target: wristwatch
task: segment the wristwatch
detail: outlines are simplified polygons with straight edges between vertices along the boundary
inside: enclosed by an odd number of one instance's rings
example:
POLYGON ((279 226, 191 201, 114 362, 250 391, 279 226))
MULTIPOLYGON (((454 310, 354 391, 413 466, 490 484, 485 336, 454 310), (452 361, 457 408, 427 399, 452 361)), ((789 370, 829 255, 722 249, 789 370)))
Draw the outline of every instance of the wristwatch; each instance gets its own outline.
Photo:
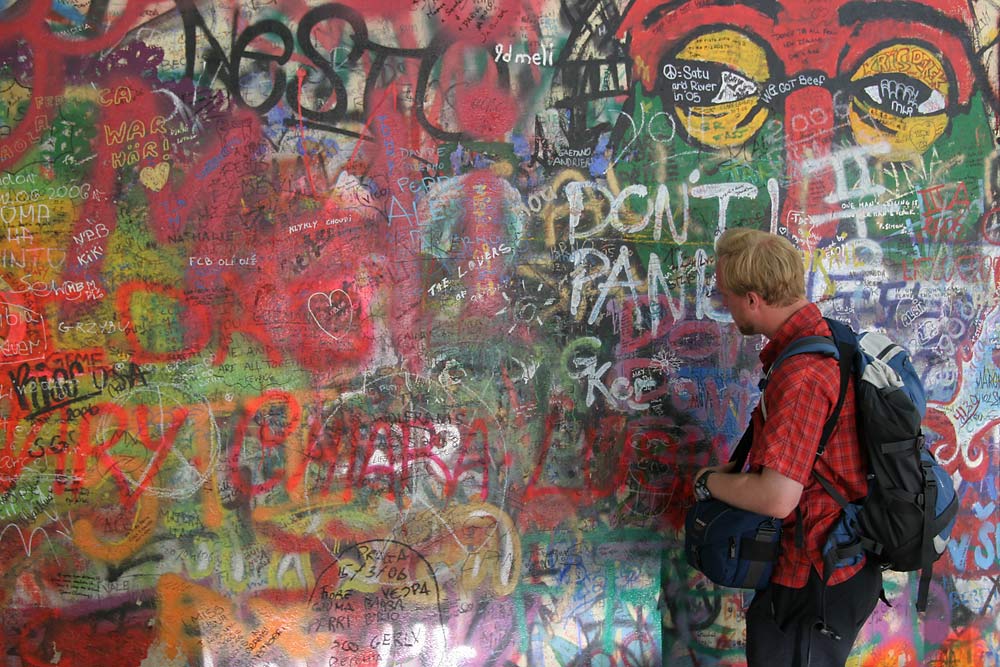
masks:
POLYGON ((707 478, 716 470, 708 470, 697 478, 694 484, 694 494, 697 501, 706 501, 711 499, 712 495, 707 486, 707 478))

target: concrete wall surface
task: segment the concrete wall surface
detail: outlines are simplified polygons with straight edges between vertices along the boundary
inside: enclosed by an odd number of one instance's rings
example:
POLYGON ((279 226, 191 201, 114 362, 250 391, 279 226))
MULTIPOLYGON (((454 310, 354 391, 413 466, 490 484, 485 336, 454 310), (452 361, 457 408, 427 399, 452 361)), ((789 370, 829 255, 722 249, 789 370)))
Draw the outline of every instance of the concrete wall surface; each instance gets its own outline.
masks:
POLYGON ((926 442, 955 481, 962 509, 934 573, 927 612, 915 612, 916 575, 887 574, 888 606, 880 604, 855 645, 851 667, 1000 667, 1000 446, 1000 71, 997 0, 345 0, 0 0, 0 660, 5 667, 732 667, 744 665, 746 593, 714 586, 686 565, 681 548, 694 470, 727 458, 757 403, 762 337, 742 337, 715 297, 715 239, 726 228, 750 226, 787 236, 802 252, 809 296, 826 315, 887 334, 908 348, 927 389, 926 442))

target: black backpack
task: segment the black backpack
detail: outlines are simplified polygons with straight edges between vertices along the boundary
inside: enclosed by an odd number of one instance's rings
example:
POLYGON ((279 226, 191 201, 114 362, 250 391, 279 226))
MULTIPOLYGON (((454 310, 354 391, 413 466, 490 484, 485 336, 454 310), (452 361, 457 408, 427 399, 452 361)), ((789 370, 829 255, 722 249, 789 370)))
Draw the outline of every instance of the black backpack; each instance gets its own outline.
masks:
POLYGON ((789 345, 769 368, 768 377, 784 359, 794 354, 817 353, 838 358, 841 374, 840 394, 833 413, 825 424, 817 456, 821 456, 838 419, 847 390, 849 376, 854 376, 859 439, 868 462, 868 495, 850 503, 824 477, 813 471, 814 476, 843 510, 824 547, 824 581, 835 568, 859 562, 862 553, 877 560, 885 570, 921 572, 916 605, 918 611, 925 611, 933 564, 945 549, 959 507, 953 482, 926 447, 921 428, 926 403, 924 389, 906 350, 881 334, 869 332, 859 334, 840 321, 827 319, 833 338, 814 336, 802 338, 789 345))

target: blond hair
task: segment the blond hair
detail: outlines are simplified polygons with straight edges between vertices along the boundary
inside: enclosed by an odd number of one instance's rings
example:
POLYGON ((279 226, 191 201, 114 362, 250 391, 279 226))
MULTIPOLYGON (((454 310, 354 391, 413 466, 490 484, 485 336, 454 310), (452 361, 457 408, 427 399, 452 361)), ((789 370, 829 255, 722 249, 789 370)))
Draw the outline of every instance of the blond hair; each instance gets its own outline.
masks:
POLYGON ((750 228, 732 228, 725 231, 716 241, 716 256, 719 261, 725 260, 725 287, 734 293, 741 296, 751 292, 757 293, 770 305, 785 306, 805 297, 804 265, 802 255, 787 238, 750 228))

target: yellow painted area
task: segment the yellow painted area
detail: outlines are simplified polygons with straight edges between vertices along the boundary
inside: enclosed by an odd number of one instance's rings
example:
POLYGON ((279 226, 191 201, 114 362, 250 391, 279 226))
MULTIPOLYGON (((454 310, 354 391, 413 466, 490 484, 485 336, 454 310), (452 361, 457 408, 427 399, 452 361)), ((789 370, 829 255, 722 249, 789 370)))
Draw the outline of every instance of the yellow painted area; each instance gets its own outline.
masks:
POLYGON ((922 154, 944 133, 948 123, 948 118, 945 112, 928 116, 901 117, 859 102, 849 110, 849 120, 857 143, 871 145, 886 143, 889 147, 889 152, 883 155, 884 160, 898 160, 907 159, 922 154), (864 118, 866 114, 886 128, 885 130, 875 127, 864 118), (860 113, 859 109, 864 110, 864 114, 860 113))
MULTIPOLYGON (((455 506, 437 514, 438 530, 444 531, 446 526, 452 527, 443 538, 428 533, 423 539, 434 539, 437 548, 426 551, 426 556, 432 563, 461 568, 461 584, 464 591, 474 591, 487 585, 495 595, 509 595, 514 591, 522 569, 520 538, 511 518, 501 509, 485 503, 473 503, 465 505, 455 506)), ((419 526, 434 526, 434 520, 429 515, 414 523, 419 526)))
POLYGON ((768 81, 770 74, 764 49, 742 32, 726 29, 699 36, 690 42, 676 56, 681 59, 716 63, 727 66, 758 82, 768 81))
POLYGON ((852 82, 881 74, 904 74, 923 83, 947 96, 949 84, 945 68, 939 57, 922 47, 911 44, 895 44, 878 51, 864 61, 852 77, 852 82))
MULTIPOLYGON (((741 99, 714 104, 699 105, 686 109, 682 107, 677 108, 678 119, 692 138, 702 144, 718 148, 739 146, 747 142, 763 125, 769 115, 767 109, 759 105, 759 94, 754 94, 741 99)), ((768 80, 771 74, 764 49, 743 33, 733 30, 721 30, 696 37, 677 54, 679 59, 697 61, 722 65, 760 84, 768 80)))
POLYGON ((677 116, 690 135, 703 144, 716 147, 732 147, 744 144, 760 129, 767 120, 768 112, 765 107, 758 107, 756 113, 750 116, 759 99, 754 97, 712 106, 702 106, 690 107, 690 114, 683 108, 677 108, 677 116))

